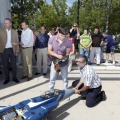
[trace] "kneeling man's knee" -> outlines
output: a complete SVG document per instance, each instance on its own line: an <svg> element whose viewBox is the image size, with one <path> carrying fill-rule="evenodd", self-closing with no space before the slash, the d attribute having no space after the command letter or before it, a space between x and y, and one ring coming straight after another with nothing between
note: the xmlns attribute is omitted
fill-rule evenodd
<svg viewBox="0 0 120 120"><path fill-rule="evenodd" d="M89 107L94 107L94 104L92 102L86 101L86 106Z"/></svg>

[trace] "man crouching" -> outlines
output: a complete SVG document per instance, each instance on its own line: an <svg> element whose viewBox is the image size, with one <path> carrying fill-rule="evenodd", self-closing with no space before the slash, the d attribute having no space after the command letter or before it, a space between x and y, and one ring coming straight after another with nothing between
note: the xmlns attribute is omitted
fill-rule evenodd
<svg viewBox="0 0 120 120"><path fill-rule="evenodd" d="M89 107L93 107L99 103L99 102L104 101L106 100L106 96L104 91L101 91L102 87L101 81L98 75L95 71L91 66L87 65L87 61L88 61L86 56L82 55L80 55L76 60L76 62L79 68L80 68L80 72L81 78L80 80L77 80L72 83L72 85L75 89L75 93L78 94L79 94L85 97L86 99L86 106Z"/></svg>

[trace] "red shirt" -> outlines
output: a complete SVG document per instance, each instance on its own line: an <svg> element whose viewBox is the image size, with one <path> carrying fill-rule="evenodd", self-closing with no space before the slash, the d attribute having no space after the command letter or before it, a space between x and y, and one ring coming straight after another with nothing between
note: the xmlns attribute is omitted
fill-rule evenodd
<svg viewBox="0 0 120 120"><path fill-rule="evenodd" d="M70 52L74 52L74 47L73 49L74 42L74 38L70 38L70 40L72 44L72 49L71 47Z"/></svg>

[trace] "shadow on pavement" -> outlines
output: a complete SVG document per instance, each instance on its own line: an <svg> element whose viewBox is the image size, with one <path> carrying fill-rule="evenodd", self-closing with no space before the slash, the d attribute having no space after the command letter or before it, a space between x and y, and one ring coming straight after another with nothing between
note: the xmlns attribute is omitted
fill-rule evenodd
<svg viewBox="0 0 120 120"><path fill-rule="evenodd" d="M18 94L29 90L39 86L45 84L49 82L48 80L46 81L41 83L30 87L28 88L26 88L22 90L18 91L8 95L1 97L0 100L6 99L7 98Z"/></svg>
<svg viewBox="0 0 120 120"><path fill-rule="evenodd" d="M69 114L68 112L65 112L76 104L81 100L81 97L77 97L79 98L76 98L59 107L52 112L48 115L48 120L62 120L66 118Z"/></svg>

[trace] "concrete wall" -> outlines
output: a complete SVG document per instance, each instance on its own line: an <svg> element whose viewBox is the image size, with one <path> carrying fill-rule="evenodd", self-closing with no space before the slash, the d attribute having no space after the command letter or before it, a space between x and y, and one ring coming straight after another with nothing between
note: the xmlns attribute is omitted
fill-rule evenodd
<svg viewBox="0 0 120 120"><path fill-rule="evenodd" d="M11 5L10 0L0 0L0 28L3 27L4 23L4 19L7 18L11 18Z"/></svg>

